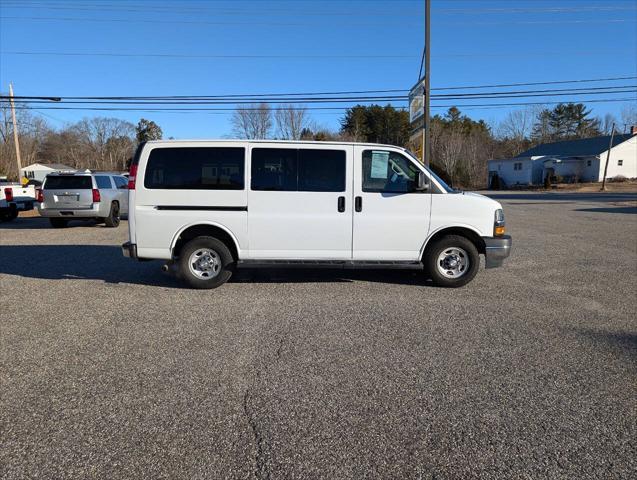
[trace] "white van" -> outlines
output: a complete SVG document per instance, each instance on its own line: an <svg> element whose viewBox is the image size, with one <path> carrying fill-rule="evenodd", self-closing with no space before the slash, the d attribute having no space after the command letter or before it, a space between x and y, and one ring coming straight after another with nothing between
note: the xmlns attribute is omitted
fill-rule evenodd
<svg viewBox="0 0 637 480"><path fill-rule="evenodd" d="M214 288L228 281L235 267L274 267L391 268L424 269L437 286L460 287L472 280L479 268L479 255L484 254L486 268L500 266L511 250L511 237L505 234L503 209L498 202L481 195L453 190L405 149L388 145L334 142L246 141L218 140L212 141L152 141L140 145L132 162L129 178L129 241L122 245L123 255L134 258L167 260L164 270L173 270L192 288Z"/></svg>

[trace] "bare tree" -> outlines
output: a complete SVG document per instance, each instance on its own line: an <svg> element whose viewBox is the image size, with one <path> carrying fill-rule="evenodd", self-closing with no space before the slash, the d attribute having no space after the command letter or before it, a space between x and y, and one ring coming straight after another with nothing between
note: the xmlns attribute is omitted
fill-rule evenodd
<svg viewBox="0 0 637 480"><path fill-rule="evenodd" d="M622 109L621 113L622 123L624 127L629 127L637 125L637 105L633 104L630 104Z"/></svg>
<svg viewBox="0 0 637 480"><path fill-rule="evenodd" d="M601 133L605 135L611 135L612 125L615 124L617 129L619 124L615 116L609 113L607 113L602 119L598 119Z"/></svg>
<svg viewBox="0 0 637 480"><path fill-rule="evenodd" d="M275 117L277 128L277 133L280 138L286 140L300 140L303 129L309 125L309 119L306 108L301 105L296 106L292 104L284 104L275 109Z"/></svg>
<svg viewBox="0 0 637 480"><path fill-rule="evenodd" d="M518 141L520 142L530 137L536 114L536 112L531 108L510 111L508 114L498 127L498 134L502 137Z"/></svg>
<svg viewBox="0 0 637 480"><path fill-rule="evenodd" d="M238 107L232 116L233 134L239 138L252 139L264 139L268 138L272 129L272 116L270 106L266 103L250 104Z"/></svg>
<svg viewBox="0 0 637 480"><path fill-rule="evenodd" d="M20 147L23 166L34 163L39 156L42 146L42 141L50 130L49 124L40 117L33 115L26 105L16 102L16 114L18 126ZM0 175L6 175L14 179L18 179L18 173L13 135L13 125L11 119L9 102L0 100Z"/></svg>

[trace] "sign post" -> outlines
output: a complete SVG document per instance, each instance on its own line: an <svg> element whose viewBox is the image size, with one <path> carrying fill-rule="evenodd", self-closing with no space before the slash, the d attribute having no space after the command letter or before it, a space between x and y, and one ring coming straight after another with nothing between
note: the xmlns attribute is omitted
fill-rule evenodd
<svg viewBox="0 0 637 480"><path fill-rule="evenodd" d="M412 148L417 151L423 164L429 164L429 159L425 153L426 135L425 120L424 115L426 100L425 83L425 79L421 79L416 85L412 87L409 93L409 118L413 133L410 139L412 143Z"/></svg>

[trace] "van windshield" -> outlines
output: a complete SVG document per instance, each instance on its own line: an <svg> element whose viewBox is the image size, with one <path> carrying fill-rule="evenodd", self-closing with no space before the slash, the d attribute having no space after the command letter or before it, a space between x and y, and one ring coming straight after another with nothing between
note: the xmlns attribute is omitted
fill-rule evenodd
<svg viewBox="0 0 637 480"><path fill-rule="evenodd" d="M428 167L423 165L425 169L430 175L430 176L434 178L443 189L447 193L458 193L458 190L454 189L450 186ZM422 165L415 155L408 150L405 152L416 162L421 165Z"/></svg>
<svg viewBox="0 0 637 480"><path fill-rule="evenodd" d="M92 181L90 176L72 176L47 176L43 188L52 190L55 189L92 189Z"/></svg>

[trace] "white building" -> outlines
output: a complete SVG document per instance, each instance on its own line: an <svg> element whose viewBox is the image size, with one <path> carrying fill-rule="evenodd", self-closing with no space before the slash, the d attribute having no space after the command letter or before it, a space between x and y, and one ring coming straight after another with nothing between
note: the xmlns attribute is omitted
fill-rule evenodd
<svg viewBox="0 0 637 480"><path fill-rule="evenodd" d="M610 143L610 135L593 138L565 141L539 145L512 158L488 161L488 184L491 188L495 176L499 177L501 186L528 185L541 185L547 175L551 177L559 177L566 182L597 182L603 180L605 165ZM634 129L632 134L614 135L606 179L621 176L628 178L637 178L637 136Z"/></svg>
<svg viewBox="0 0 637 480"><path fill-rule="evenodd" d="M34 164L24 167L20 170L20 179L26 178L28 181L34 180L41 183L45 180L44 179L49 173L60 172L74 172L76 169L63 164L52 164L34 163Z"/></svg>

